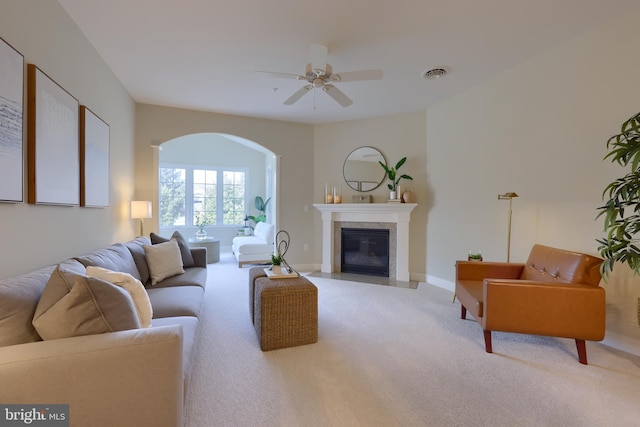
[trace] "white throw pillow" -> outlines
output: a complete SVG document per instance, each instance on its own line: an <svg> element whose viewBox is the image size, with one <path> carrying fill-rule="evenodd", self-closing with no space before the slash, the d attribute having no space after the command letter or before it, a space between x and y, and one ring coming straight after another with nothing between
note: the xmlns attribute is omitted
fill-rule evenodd
<svg viewBox="0 0 640 427"><path fill-rule="evenodd" d="M184 273L184 271L180 249L178 243L173 239L169 241L153 245L145 245L144 248L152 282L151 285L153 286L168 277Z"/></svg>
<svg viewBox="0 0 640 427"><path fill-rule="evenodd" d="M94 277L107 281L123 288L129 292L133 301L142 329L151 326L151 321L153 314L152 308L149 297L141 281L137 279L128 273L114 271L100 267L92 266L88 266L86 269L87 276Z"/></svg>

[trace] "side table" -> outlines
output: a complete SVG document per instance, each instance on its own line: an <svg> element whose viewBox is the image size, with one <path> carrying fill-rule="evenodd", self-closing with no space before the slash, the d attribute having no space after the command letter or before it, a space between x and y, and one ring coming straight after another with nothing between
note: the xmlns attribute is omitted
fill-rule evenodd
<svg viewBox="0 0 640 427"><path fill-rule="evenodd" d="M207 250L207 264L219 262L220 258L220 240L216 238L212 237L207 237L206 239L200 240L193 238L188 238L189 246L192 247L205 247Z"/></svg>

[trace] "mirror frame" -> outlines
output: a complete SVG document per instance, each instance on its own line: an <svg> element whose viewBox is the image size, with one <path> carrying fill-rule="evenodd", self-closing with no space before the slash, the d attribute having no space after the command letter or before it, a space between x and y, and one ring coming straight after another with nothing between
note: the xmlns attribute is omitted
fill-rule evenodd
<svg viewBox="0 0 640 427"><path fill-rule="evenodd" d="M380 186L384 181L386 177L386 172L380 166L380 177L376 182L375 180L369 181L351 181L347 180L346 172L347 162L352 155L357 151L361 149L367 149L374 150L379 153L382 158L386 166L387 163L386 158L382 152L378 149L374 147L370 146L361 146L351 151L344 161L343 166L343 177L349 188L359 192L369 192L374 190ZM362 184L365 183L369 185L365 188L367 189L362 189ZM357 188L353 186L354 182L357 186Z"/></svg>

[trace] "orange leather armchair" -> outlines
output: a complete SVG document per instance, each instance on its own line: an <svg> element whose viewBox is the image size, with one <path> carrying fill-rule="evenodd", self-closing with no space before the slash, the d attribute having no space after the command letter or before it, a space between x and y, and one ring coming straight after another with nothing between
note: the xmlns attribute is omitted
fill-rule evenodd
<svg viewBox="0 0 640 427"><path fill-rule="evenodd" d="M526 263L510 263L458 261L456 265L456 296L461 304L461 318L465 319L468 311L483 328L486 352L492 353L491 331L497 331L531 334L575 339L580 363L587 364L585 340L601 341L605 334L605 291L599 284L601 277L599 270L602 259L588 255L535 244Z"/></svg>

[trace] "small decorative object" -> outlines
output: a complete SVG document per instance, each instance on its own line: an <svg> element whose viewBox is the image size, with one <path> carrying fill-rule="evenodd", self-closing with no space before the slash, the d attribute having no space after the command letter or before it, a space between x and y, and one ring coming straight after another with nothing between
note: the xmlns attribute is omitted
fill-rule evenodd
<svg viewBox="0 0 640 427"><path fill-rule="evenodd" d="M340 204L342 201L341 191L341 187L337 186L334 186L333 191L333 203L336 204Z"/></svg>
<svg viewBox="0 0 640 427"><path fill-rule="evenodd" d="M202 215L198 215L196 219L196 225L198 229L195 234L197 240L203 240L207 238L207 233L204 229L205 225L207 224L206 221Z"/></svg>
<svg viewBox="0 0 640 427"><path fill-rule="evenodd" d="M271 258L272 264L272 272L275 274L281 274L282 272L281 267L282 261L282 257L279 255L274 254Z"/></svg>
<svg viewBox="0 0 640 427"><path fill-rule="evenodd" d="M410 180L414 179L410 176L405 174L398 176L398 171L401 166L406 162L407 158L403 157L394 167L388 168L387 165L379 161L379 163L383 168L390 182L388 185L390 192L390 199L394 201L397 197L397 189L399 182L403 179Z"/></svg>
<svg viewBox="0 0 640 427"><path fill-rule="evenodd" d="M412 191L411 189L403 193L402 198L405 203L415 203L416 199L415 195Z"/></svg>
<svg viewBox="0 0 640 427"><path fill-rule="evenodd" d="M264 270L268 277L273 278L289 278L298 277L299 275L286 261L284 257L288 249L290 240L289 233L284 230L281 230L276 233L275 242L276 251L271 258L272 264L271 268L265 268Z"/></svg>
<svg viewBox="0 0 640 427"><path fill-rule="evenodd" d="M483 258L480 250L479 250L476 252L469 250L468 255L468 261L483 261Z"/></svg>
<svg viewBox="0 0 640 427"><path fill-rule="evenodd" d="M333 193L333 187L328 185L329 184L325 183L325 203L328 204L333 204L334 200Z"/></svg>

